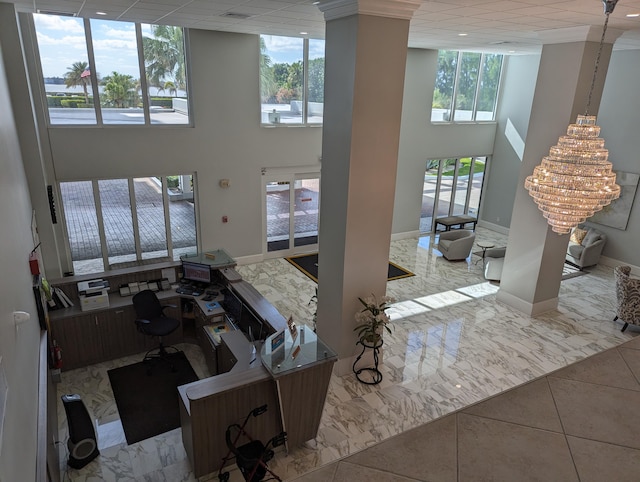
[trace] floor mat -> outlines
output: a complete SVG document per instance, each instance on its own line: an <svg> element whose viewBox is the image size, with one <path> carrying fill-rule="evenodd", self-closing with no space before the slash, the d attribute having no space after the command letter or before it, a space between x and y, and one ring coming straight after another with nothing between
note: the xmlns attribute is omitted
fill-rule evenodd
<svg viewBox="0 0 640 482"><path fill-rule="evenodd" d="M153 360L151 374L146 374L149 364L141 362L107 371L128 445L180 427L179 404L177 387L198 380L197 376L183 352L169 354L176 372L171 371L169 363Z"/></svg>
<svg viewBox="0 0 640 482"><path fill-rule="evenodd" d="M318 253L312 253L310 254L301 255L284 258L294 266L317 283L318 269ZM389 261L388 274L387 280L389 281L414 276L415 274Z"/></svg>

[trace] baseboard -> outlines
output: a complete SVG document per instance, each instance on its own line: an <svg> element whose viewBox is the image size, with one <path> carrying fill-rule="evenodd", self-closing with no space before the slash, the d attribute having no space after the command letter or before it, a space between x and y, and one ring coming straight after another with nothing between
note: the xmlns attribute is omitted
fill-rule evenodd
<svg viewBox="0 0 640 482"><path fill-rule="evenodd" d="M257 255L241 256L243 257L234 258L238 265L243 265L261 262L264 261L264 256L261 254L255 254Z"/></svg>
<svg viewBox="0 0 640 482"><path fill-rule="evenodd" d="M499 289L496 296L496 300L505 304L532 317L550 311L557 309L559 300L557 297L537 303L530 303L519 298L501 289Z"/></svg>
<svg viewBox="0 0 640 482"><path fill-rule="evenodd" d="M391 241L395 241L399 240L416 238L427 233L422 233L418 230L406 232L398 233L393 233L391 236Z"/></svg>
<svg viewBox="0 0 640 482"><path fill-rule="evenodd" d="M501 234L506 235L508 236L509 232L509 228L496 224L481 220L478 221L478 226L484 228L497 232Z"/></svg>
<svg viewBox="0 0 640 482"><path fill-rule="evenodd" d="M625 266L630 266L632 274L636 275L640 275L640 267L612 258L604 256L601 256L599 260L599 264L610 267L614 268L618 266L627 265Z"/></svg>

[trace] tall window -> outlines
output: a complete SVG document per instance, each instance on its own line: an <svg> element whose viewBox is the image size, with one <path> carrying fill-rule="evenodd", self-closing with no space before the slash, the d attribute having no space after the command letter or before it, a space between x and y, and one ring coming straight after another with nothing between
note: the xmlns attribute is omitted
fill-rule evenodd
<svg viewBox="0 0 640 482"><path fill-rule="evenodd" d="M185 55L183 29L178 27L141 24L104 20L71 18L52 15L33 14L51 125L88 124L92 125L115 124L189 124Z"/></svg>
<svg viewBox="0 0 640 482"><path fill-rule="evenodd" d="M261 123L273 125L284 124L321 124L323 117L324 91L324 40L264 35L260 36L260 82L261 104Z"/></svg>
<svg viewBox="0 0 640 482"><path fill-rule="evenodd" d="M466 214L477 217L479 209L487 157L468 157L467 158L439 159L427 161L426 165L422 197L422 206L420 222L420 232L433 232L435 219L439 217Z"/></svg>
<svg viewBox="0 0 640 482"><path fill-rule="evenodd" d="M154 177L68 182L60 182L60 191L70 250L75 274L81 274L101 272L116 268L166 260L178 260L181 254L197 252L194 196L192 174L178 176Z"/></svg>
<svg viewBox="0 0 640 482"><path fill-rule="evenodd" d="M433 96L431 122L490 121L495 119L498 91L501 75L503 55L494 54L485 54L451 51L440 51L438 58L438 68Z"/></svg>

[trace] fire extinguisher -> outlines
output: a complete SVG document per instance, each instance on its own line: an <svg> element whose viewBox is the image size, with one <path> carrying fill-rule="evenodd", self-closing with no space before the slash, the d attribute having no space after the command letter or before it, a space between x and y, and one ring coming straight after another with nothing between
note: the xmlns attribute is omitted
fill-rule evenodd
<svg viewBox="0 0 640 482"><path fill-rule="evenodd" d="M53 345L52 349L53 353L53 367L57 369L62 367L62 358L61 349L57 343L56 340L53 340Z"/></svg>

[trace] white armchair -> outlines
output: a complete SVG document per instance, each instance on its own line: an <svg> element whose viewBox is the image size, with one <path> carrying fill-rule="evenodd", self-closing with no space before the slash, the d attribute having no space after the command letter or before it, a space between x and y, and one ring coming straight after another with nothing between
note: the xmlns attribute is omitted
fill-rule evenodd
<svg viewBox="0 0 640 482"><path fill-rule="evenodd" d="M475 234L472 230L457 229L455 230L447 231L440 233L437 248L443 255L443 257L450 261L466 259L470 255L475 239Z"/></svg>

